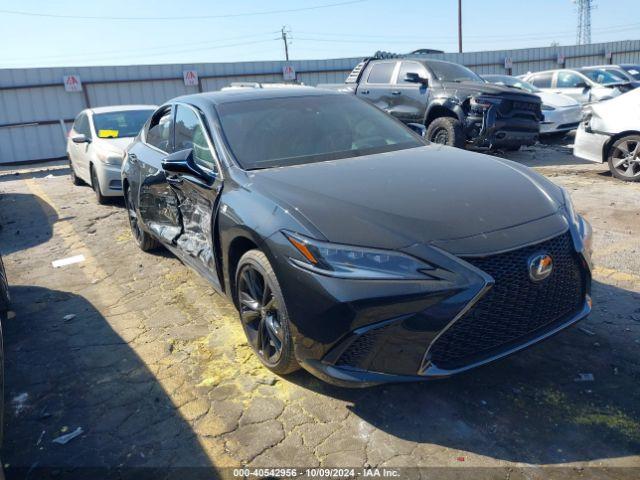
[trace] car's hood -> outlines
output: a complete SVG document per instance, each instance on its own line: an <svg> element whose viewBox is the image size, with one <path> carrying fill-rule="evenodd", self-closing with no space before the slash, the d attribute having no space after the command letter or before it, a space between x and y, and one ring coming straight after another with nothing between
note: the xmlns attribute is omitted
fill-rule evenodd
<svg viewBox="0 0 640 480"><path fill-rule="evenodd" d="M303 215L331 242L386 248L398 248L414 244L473 236L506 228L554 214L562 202L561 194L557 187L525 167L489 156L434 144L428 146L368 156L250 172L252 186L290 211Z"/></svg>
<svg viewBox="0 0 640 480"><path fill-rule="evenodd" d="M490 83L472 82L443 82L442 84L446 91L450 93L462 96L465 95L475 96L480 95L507 95L511 97L516 96L525 98L531 101L537 101L538 97L523 91L513 88Z"/></svg>
<svg viewBox="0 0 640 480"><path fill-rule="evenodd" d="M575 107L579 107L580 103L571 97L566 95L553 93L549 92L540 91L535 93L541 99L543 104L551 106L555 108Z"/></svg>
<svg viewBox="0 0 640 480"><path fill-rule="evenodd" d="M635 89L612 99L593 104L587 107L587 112L591 114L590 126L592 130L609 133L617 133L628 130L637 130L640 123L640 89Z"/></svg>
<svg viewBox="0 0 640 480"><path fill-rule="evenodd" d="M123 155L126 148L133 142L134 138L132 137L123 137L119 138L98 138L95 140L97 145L102 150L109 152L117 153Z"/></svg>

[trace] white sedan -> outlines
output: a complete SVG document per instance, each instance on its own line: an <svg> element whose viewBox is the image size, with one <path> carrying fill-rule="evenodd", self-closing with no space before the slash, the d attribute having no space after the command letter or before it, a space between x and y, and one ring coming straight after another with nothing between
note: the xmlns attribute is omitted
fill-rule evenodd
<svg viewBox="0 0 640 480"><path fill-rule="evenodd" d="M125 150L157 107L153 105L123 105L85 109L78 114L69 133L67 143L67 153L70 163L72 180L75 185L79 185L83 182L89 183L94 190L99 203L104 203L105 197L122 196L122 188L120 170Z"/></svg>
<svg viewBox="0 0 640 480"><path fill-rule="evenodd" d="M635 89L611 100L592 105L586 108L584 120L577 131L574 146L574 156L599 163L607 162L613 176L619 179L627 181L640 181L640 89Z"/></svg>
<svg viewBox="0 0 640 480"><path fill-rule="evenodd" d="M572 98L565 95L542 91L533 85L518 78L506 75L484 75L483 78L491 83L516 88L537 95L542 101L542 112L544 116L544 120L540 123L540 134L549 134L567 132L577 128L582 117L582 108L580 103Z"/></svg>

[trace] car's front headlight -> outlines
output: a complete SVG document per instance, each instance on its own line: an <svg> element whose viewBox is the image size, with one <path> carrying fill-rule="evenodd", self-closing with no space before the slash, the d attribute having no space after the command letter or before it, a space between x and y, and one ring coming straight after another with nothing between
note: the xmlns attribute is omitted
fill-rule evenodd
<svg viewBox="0 0 640 480"><path fill-rule="evenodd" d="M573 203L567 190L562 188L565 209L570 223L571 223L579 235L582 246L582 251L590 265L591 264L592 246L592 228L589 222L583 217L575 212Z"/></svg>
<svg viewBox="0 0 640 480"><path fill-rule="evenodd" d="M544 112L544 110L549 111L555 110L556 108L550 105L542 103L541 108Z"/></svg>
<svg viewBox="0 0 640 480"><path fill-rule="evenodd" d="M112 152L97 152L97 156L100 161L106 165L116 166L120 166L122 163L122 159L123 159L122 155Z"/></svg>
<svg viewBox="0 0 640 480"><path fill-rule="evenodd" d="M302 268L322 274L336 277L356 279L389 280L426 280L431 278L427 272L435 267L411 256L398 252L337 244L319 241L293 232L283 231L284 235L297 251L301 254L301 258L290 258L291 262Z"/></svg>

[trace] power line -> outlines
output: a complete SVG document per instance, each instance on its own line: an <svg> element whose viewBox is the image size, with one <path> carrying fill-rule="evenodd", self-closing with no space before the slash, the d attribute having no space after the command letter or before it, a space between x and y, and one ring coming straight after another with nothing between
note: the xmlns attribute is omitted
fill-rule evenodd
<svg viewBox="0 0 640 480"><path fill-rule="evenodd" d="M577 35L576 44L580 45L583 44L591 44L591 11L593 7L593 0L574 0L578 7L578 16Z"/></svg>
<svg viewBox="0 0 640 480"><path fill-rule="evenodd" d="M349 0L340 2L288 9L272 10L266 11L213 15L181 16L147 17L131 17L109 16L90 16L74 15L56 14L0 9L0 13L15 15L43 17L49 18L68 19L99 20L130 20L153 21L157 20L162 21L213 19L232 18L268 15L299 12L329 8L365 2L369 0Z"/></svg>
<svg viewBox="0 0 640 480"><path fill-rule="evenodd" d="M161 50L166 54L175 53L172 51L165 51L163 50L184 47L194 47L212 45L218 46L221 42L233 40L239 40L258 37L263 37L279 33L279 31L267 31L269 32L255 33L255 34L221 38L214 40L210 40L199 42L193 42L145 47L144 52L140 51L141 55L147 55L147 52ZM123 54L123 49L117 49L119 50L93 51L90 53L67 54L57 55L48 55L40 57L30 57L30 60L34 60L58 58L91 58L103 56L103 55L118 54ZM24 59L24 56L9 58L3 58L4 61L11 61ZM127 53L131 52L131 49L126 49Z"/></svg>
<svg viewBox="0 0 640 480"><path fill-rule="evenodd" d="M130 52L127 54L120 54L115 56L97 57L92 55L85 58L88 60L93 60L100 61L114 59L148 57L154 57L163 56L169 54L194 52L194 48L188 48L190 49L177 50L169 52L162 52L149 54L145 52ZM210 47L200 48L199 51L206 51L232 47L249 45L280 41L280 39L273 39L261 40L237 43L220 45ZM78 59L75 61L82 61L82 59ZM180 62L183 63L192 63L190 62ZM8 68L7 66L2 68Z"/></svg>

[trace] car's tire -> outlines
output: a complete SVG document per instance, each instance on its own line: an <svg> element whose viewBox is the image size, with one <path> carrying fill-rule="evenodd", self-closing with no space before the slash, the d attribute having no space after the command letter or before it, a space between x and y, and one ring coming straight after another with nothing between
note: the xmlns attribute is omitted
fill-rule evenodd
<svg viewBox="0 0 640 480"><path fill-rule="evenodd" d="M290 324L285 301L275 274L266 256L260 250L250 250L241 257L236 270L235 283L235 289L236 303L243 328L248 342L262 363L270 370L279 375L284 375L294 372L300 368L295 356Z"/></svg>
<svg viewBox="0 0 640 480"><path fill-rule="evenodd" d="M440 117L435 119L427 126L426 137L430 142L442 144L459 148L464 148L465 144L465 139L463 129L461 123L458 119L451 117Z"/></svg>
<svg viewBox="0 0 640 480"><path fill-rule="evenodd" d="M73 184L73 185L78 186L82 185L82 181L76 174L73 164L69 158L70 176L71 180Z"/></svg>
<svg viewBox="0 0 640 480"><path fill-rule="evenodd" d="M139 223L138 215L132 202L130 189L126 188L124 193L125 205L131 229L132 236L135 242L142 251L147 252L157 248L161 245L157 240L144 230Z"/></svg>
<svg viewBox="0 0 640 480"><path fill-rule="evenodd" d="M616 140L609 149L607 155L607 159L610 171L614 177L624 181L629 181L636 182L640 181L640 135L635 134L622 137Z"/></svg>
<svg viewBox="0 0 640 480"><path fill-rule="evenodd" d="M93 189L96 196L97 203L102 205L106 203L106 197L102 194L98 178L94 167L91 165L90 167L91 185Z"/></svg>

